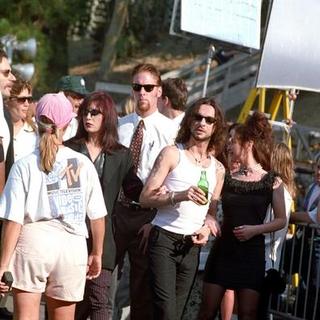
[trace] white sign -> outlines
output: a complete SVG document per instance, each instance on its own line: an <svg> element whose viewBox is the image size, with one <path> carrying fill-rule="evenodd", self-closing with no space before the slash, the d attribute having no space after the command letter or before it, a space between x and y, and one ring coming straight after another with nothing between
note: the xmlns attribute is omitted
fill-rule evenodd
<svg viewBox="0 0 320 320"><path fill-rule="evenodd" d="M272 9L261 59L257 82L257 87L264 87L284 89L288 89L293 88L312 91L320 91L320 77L318 73L320 69L320 43L319 39L320 21L320 0L282 0L280 1L273 1Z"/></svg>
<svg viewBox="0 0 320 320"><path fill-rule="evenodd" d="M239 45L256 49L260 49L261 0L181 0L181 29L185 31L197 34L211 38Z"/></svg>

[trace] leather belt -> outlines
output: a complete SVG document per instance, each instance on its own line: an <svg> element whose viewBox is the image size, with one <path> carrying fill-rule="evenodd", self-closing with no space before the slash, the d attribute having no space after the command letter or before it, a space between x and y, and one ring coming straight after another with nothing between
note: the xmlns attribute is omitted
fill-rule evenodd
<svg viewBox="0 0 320 320"><path fill-rule="evenodd" d="M159 231L159 232L164 234L177 240L186 241L192 240L192 237L193 235L180 234L169 231L158 226L153 227Z"/></svg>
<svg viewBox="0 0 320 320"><path fill-rule="evenodd" d="M120 202L121 205L134 211L152 211L155 209L151 208L145 208L141 207L138 203L132 202L127 202L124 201Z"/></svg>

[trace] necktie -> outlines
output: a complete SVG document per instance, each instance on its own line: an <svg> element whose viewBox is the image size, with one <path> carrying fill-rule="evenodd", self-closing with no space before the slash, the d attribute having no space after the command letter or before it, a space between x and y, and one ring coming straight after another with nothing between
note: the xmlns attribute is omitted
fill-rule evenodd
<svg viewBox="0 0 320 320"><path fill-rule="evenodd" d="M143 120L140 120L138 125L133 135L130 146L129 148L130 148L133 160L133 163L136 173L138 168L140 157L141 149L143 138L143 128L144 124Z"/></svg>
<svg viewBox="0 0 320 320"><path fill-rule="evenodd" d="M133 165L136 174L138 168L140 157L141 149L143 138L143 128L144 124L143 120L140 120L136 129L132 137L132 139L129 148L130 149L133 161ZM131 204L131 200L126 197L124 193L122 188L121 188L118 199L120 202L129 204L130 202Z"/></svg>

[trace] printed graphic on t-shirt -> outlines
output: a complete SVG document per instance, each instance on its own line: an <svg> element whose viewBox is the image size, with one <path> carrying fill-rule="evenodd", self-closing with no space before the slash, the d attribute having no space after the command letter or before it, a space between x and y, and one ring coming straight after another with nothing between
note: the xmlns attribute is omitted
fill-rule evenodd
<svg viewBox="0 0 320 320"><path fill-rule="evenodd" d="M80 172L83 164L76 158L66 159L61 162L57 161L54 166L53 171L48 174L46 178L47 190L52 217L62 220L69 225L82 223L84 219L83 214L85 211L83 208L83 191L81 188Z"/></svg>

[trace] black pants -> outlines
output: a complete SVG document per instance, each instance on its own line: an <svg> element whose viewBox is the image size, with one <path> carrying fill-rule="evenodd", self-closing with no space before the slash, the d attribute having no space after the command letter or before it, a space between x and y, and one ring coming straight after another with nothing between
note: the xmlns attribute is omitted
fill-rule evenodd
<svg viewBox="0 0 320 320"><path fill-rule="evenodd" d="M154 320L175 320L181 319L184 309L192 288L198 268L200 247L194 246L190 236L184 237L181 235L170 232L158 227L154 227L149 238L149 258L151 277L151 285L153 293L153 304Z"/></svg>
<svg viewBox="0 0 320 320"><path fill-rule="evenodd" d="M114 306L115 294L117 287L117 267L114 272L102 268L101 274L95 279L86 281L84 297L82 301L77 303L76 307L75 320L86 320L90 316L90 320L112 320L113 310Z"/></svg>
<svg viewBox="0 0 320 320"><path fill-rule="evenodd" d="M122 261L126 252L128 252L130 264L130 320L152 320L152 300L150 282L149 265L147 255L142 252L140 248L140 239L138 232L143 225L152 221L155 215L155 210L136 208L128 208L119 203L117 203L114 210L114 215L113 219L115 223L115 239L117 251L117 262Z"/></svg>

